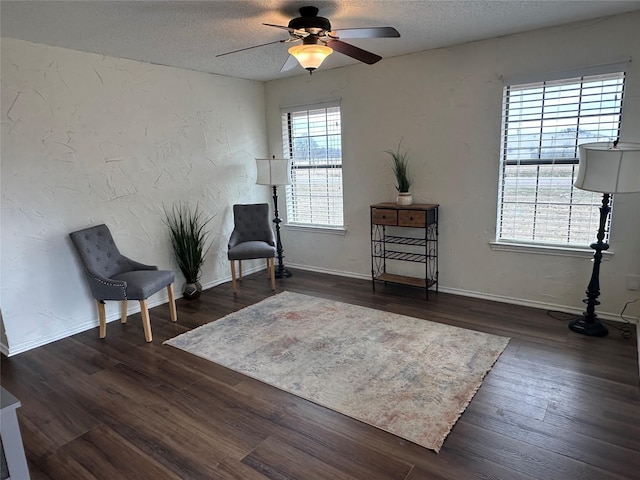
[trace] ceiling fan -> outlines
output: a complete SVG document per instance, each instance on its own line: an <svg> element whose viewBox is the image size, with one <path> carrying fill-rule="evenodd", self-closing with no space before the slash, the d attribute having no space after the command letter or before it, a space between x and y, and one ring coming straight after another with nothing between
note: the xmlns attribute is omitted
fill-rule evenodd
<svg viewBox="0 0 640 480"><path fill-rule="evenodd" d="M385 38L400 37L399 31L392 27L370 27L333 30L328 19L318 16L319 9L311 5L299 9L300 17L294 18L286 26L263 23L263 25L289 31L289 38L244 48L216 55L218 57L276 43L288 43L301 42L301 44L293 46L288 49L290 55L280 71L289 71L297 65L296 61L311 74L334 50L355 59L368 64L373 64L381 60L380 56L340 40L340 38L354 39L361 38Z"/></svg>

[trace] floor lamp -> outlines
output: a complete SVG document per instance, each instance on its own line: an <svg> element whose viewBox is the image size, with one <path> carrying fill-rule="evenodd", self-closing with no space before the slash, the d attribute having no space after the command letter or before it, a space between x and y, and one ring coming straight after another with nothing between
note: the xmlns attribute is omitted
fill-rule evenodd
<svg viewBox="0 0 640 480"><path fill-rule="evenodd" d="M280 233L280 224L282 221L279 217L278 206L277 185L286 185L291 183L291 160L285 159L277 159L274 157L270 159L260 159L256 158L257 170L257 177L256 184L263 185L269 185L273 187L274 216L273 223L275 224L276 234L276 248L278 263L275 274L275 278L287 278L292 276L292 273L285 268L283 260L284 256Z"/></svg>
<svg viewBox="0 0 640 480"><path fill-rule="evenodd" d="M587 298L582 301L588 306L581 317L569 323L569 327L572 331L590 336L602 337L608 335L608 330L598 318L595 312L595 307L600 304L598 300L600 293L599 276L602 253L610 247L604 240L607 220L610 210L609 203L611 194L640 192L640 143L619 143L617 140L613 142L600 142L583 144L579 146L579 170L574 186L584 190L603 193L602 204L600 208L599 228L597 234L597 242L590 245L594 252L592 275L586 291Z"/></svg>

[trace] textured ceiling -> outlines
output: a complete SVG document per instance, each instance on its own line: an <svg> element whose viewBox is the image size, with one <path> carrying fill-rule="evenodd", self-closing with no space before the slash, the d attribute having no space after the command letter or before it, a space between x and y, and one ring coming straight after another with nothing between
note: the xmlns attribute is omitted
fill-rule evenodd
<svg viewBox="0 0 640 480"><path fill-rule="evenodd" d="M347 40L352 44L379 54L384 58L571 22L596 18L640 9L640 1L592 0L511 0L501 1L479 0L421 1L417 0L263 1L248 0L172 1L19 1L1 0L1 36L84 51L236 77L265 81L293 75L308 74L300 67L282 74L280 69L288 57L287 44L273 44L217 58L220 53L287 38L288 32L262 25L263 22L284 25L292 18L298 16L297 8L312 4L320 9L319 15L329 18L334 29L376 26L394 26L400 33L402 38ZM326 70L358 62L339 53L333 53L320 68Z"/></svg>

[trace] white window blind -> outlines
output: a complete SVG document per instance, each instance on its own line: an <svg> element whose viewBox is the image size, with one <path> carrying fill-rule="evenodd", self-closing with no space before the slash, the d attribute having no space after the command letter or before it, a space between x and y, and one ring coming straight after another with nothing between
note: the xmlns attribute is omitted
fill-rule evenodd
<svg viewBox="0 0 640 480"><path fill-rule="evenodd" d="M557 244L567 246L585 246L594 241L597 230L602 195L574 188L573 183L578 171L578 145L591 142L615 140L619 137L625 73L612 73L517 85L509 85L504 87L500 182L497 230L497 241L511 241L538 244Z"/></svg>
<svg viewBox="0 0 640 480"><path fill-rule="evenodd" d="M334 227L342 227L344 223L343 216L342 152L341 143L341 119L339 106L320 106L282 112L283 149L285 158L292 158L292 184L287 187L287 223L295 224Z"/></svg>

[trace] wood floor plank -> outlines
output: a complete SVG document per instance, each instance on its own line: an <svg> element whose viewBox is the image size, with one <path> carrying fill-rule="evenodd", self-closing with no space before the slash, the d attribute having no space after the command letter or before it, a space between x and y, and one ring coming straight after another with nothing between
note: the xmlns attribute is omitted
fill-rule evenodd
<svg viewBox="0 0 640 480"><path fill-rule="evenodd" d="M180 446L182 454L195 459L198 452L216 452L223 456L240 459L266 436L249 425L239 429L231 427L212 416L212 412L193 409L189 412L183 405L171 400L176 397L173 391L161 385L142 391L136 387L137 382L144 382L144 376L122 365L117 371L113 369L101 373L101 379L108 399L100 401L99 406L92 413L100 419L105 414L121 419L121 423L134 427L140 432L147 432L149 437L154 438L162 445ZM214 412L221 416L225 415L224 407L217 404ZM195 446L192 441L193 436L201 439ZM161 422L156 421L161 418Z"/></svg>
<svg viewBox="0 0 640 480"><path fill-rule="evenodd" d="M552 348L548 346L536 346L533 350L531 345L523 344L518 351L516 358L524 361L528 361L533 365L542 363L540 358L543 358L543 365L557 372L564 370L569 371L573 374L582 373L592 376L599 376L606 375L607 381L616 382L628 378L628 371L637 367L637 353L632 356L628 353L624 355L615 350L611 351L597 349L591 352L582 344L579 349L574 346L565 346L565 352L561 352L558 348ZM612 358L616 359L613 364L607 362ZM545 352L544 358L540 356L541 351ZM571 351L571 355L567 355L568 351ZM636 390L635 395L639 395Z"/></svg>
<svg viewBox="0 0 640 480"><path fill-rule="evenodd" d="M640 413L640 409L634 412L632 417L621 412L602 411L591 413L587 413L579 409L564 405L550 405L544 419L545 423L559 427L574 434L586 436L604 441L609 444L629 449L634 452L640 452L640 421L637 417Z"/></svg>
<svg viewBox="0 0 640 480"><path fill-rule="evenodd" d="M28 417L38 434L54 448L64 444L98 425L98 420L90 413L74 402L68 402L66 396L53 392L29 401L29 409L34 413Z"/></svg>
<svg viewBox="0 0 640 480"><path fill-rule="evenodd" d="M488 405L480 402L476 404L465 413L465 421L474 425L540 448L554 454L558 454L598 468L604 471L624 476L628 470L640 472L640 452L631 448L619 447L602 440L579 434L573 431L569 432L565 429L528 416L505 410L496 405ZM599 453L606 449L608 453L605 457Z"/></svg>
<svg viewBox="0 0 640 480"><path fill-rule="evenodd" d="M72 480L79 479L112 480L116 478L135 478L141 480L180 480L180 477L166 470L162 466L145 455L124 439L105 426L99 426L70 442L60 449L58 453L43 460L42 464L53 478Z"/></svg>
<svg viewBox="0 0 640 480"><path fill-rule="evenodd" d="M529 418L535 419L540 421L544 421L548 410L548 402L541 400L542 406L532 405L530 403L515 401L513 399L500 395L490 393L486 390L480 389L473 399L474 404L485 404L506 411L517 413L521 415L525 415Z"/></svg>
<svg viewBox="0 0 640 480"><path fill-rule="evenodd" d="M308 480L324 480L328 479L353 480L365 477L354 477L346 472L337 469L320 459L304 452L288 444L281 442L269 436L252 452L243 459L243 463L254 469L270 479L277 480L297 480L301 478Z"/></svg>
<svg viewBox="0 0 640 480"><path fill-rule="evenodd" d="M531 476L538 479L559 480L618 480L624 478L634 478L621 476L594 467L586 463L551 452L547 450L488 430L482 427L471 424L464 419L458 422L455 428L458 437L452 443L462 442L473 443L473 451L485 459L504 466L516 472Z"/></svg>
<svg viewBox="0 0 640 480"><path fill-rule="evenodd" d="M314 423L316 417L313 412L326 421L327 417L325 408L288 394L272 387L272 396L262 396L259 401L271 406L263 419L269 422L265 427L273 438L290 445L309 455L320 458L330 465L359 478L371 478L388 479L405 478L412 466L379 448L371 448L368 444L350 440L341 427L328 426L322 423ZM363 424L343 415L331 412L337 423L341 424L350 433L362 426L377 435L387 435L379 430ZM244 401L245 407L242 411L249 410L259 416L265 415L263 408L247 408ZM237 388L233 390L239 395L242 390ZM255 391L255 387L250 387L245 391ZM286 401L295 398L294 402Z"/></svg>
<svg viewBox="0 0 640 480"><path fill-rule="evenodd" d="M599 376L597 372L590 372L583 369L571 371L525 361L516 362L507 359L493 369L492 373L497 376L515 376L527 381L549 384L553 387L571 389L578 395L585 391L598 392L598 396L625 401L636 401L640 399L637 387Z"/></svg>
<svg viewBox="0 0 640 480"><path fill-rule="evenodd" d="M613 330L607 338L587 338L568 330L567 321L554 319L543 310L442 293L430 295L428 302L420 290L390 284L372 291L371 281L296 270L292 278L277 281L276 293L287 290L510 337L510 343L437 453L162 343L166 340L274 295L264 272L246 276L235 296L229 283L205 291L197 301L177 300L178 324L171 323L167 304L150 310L154 341L145 343L140 314L131 315L127 324L109 323L106 339L99 339L97 328L0 361L0 383L23 402L18 414L32 480L124 478L264 480L268 479L449 480L483 479L524 480L637 480L640 467L640 391L635 326L630 339L624 339Z"/></svg>

